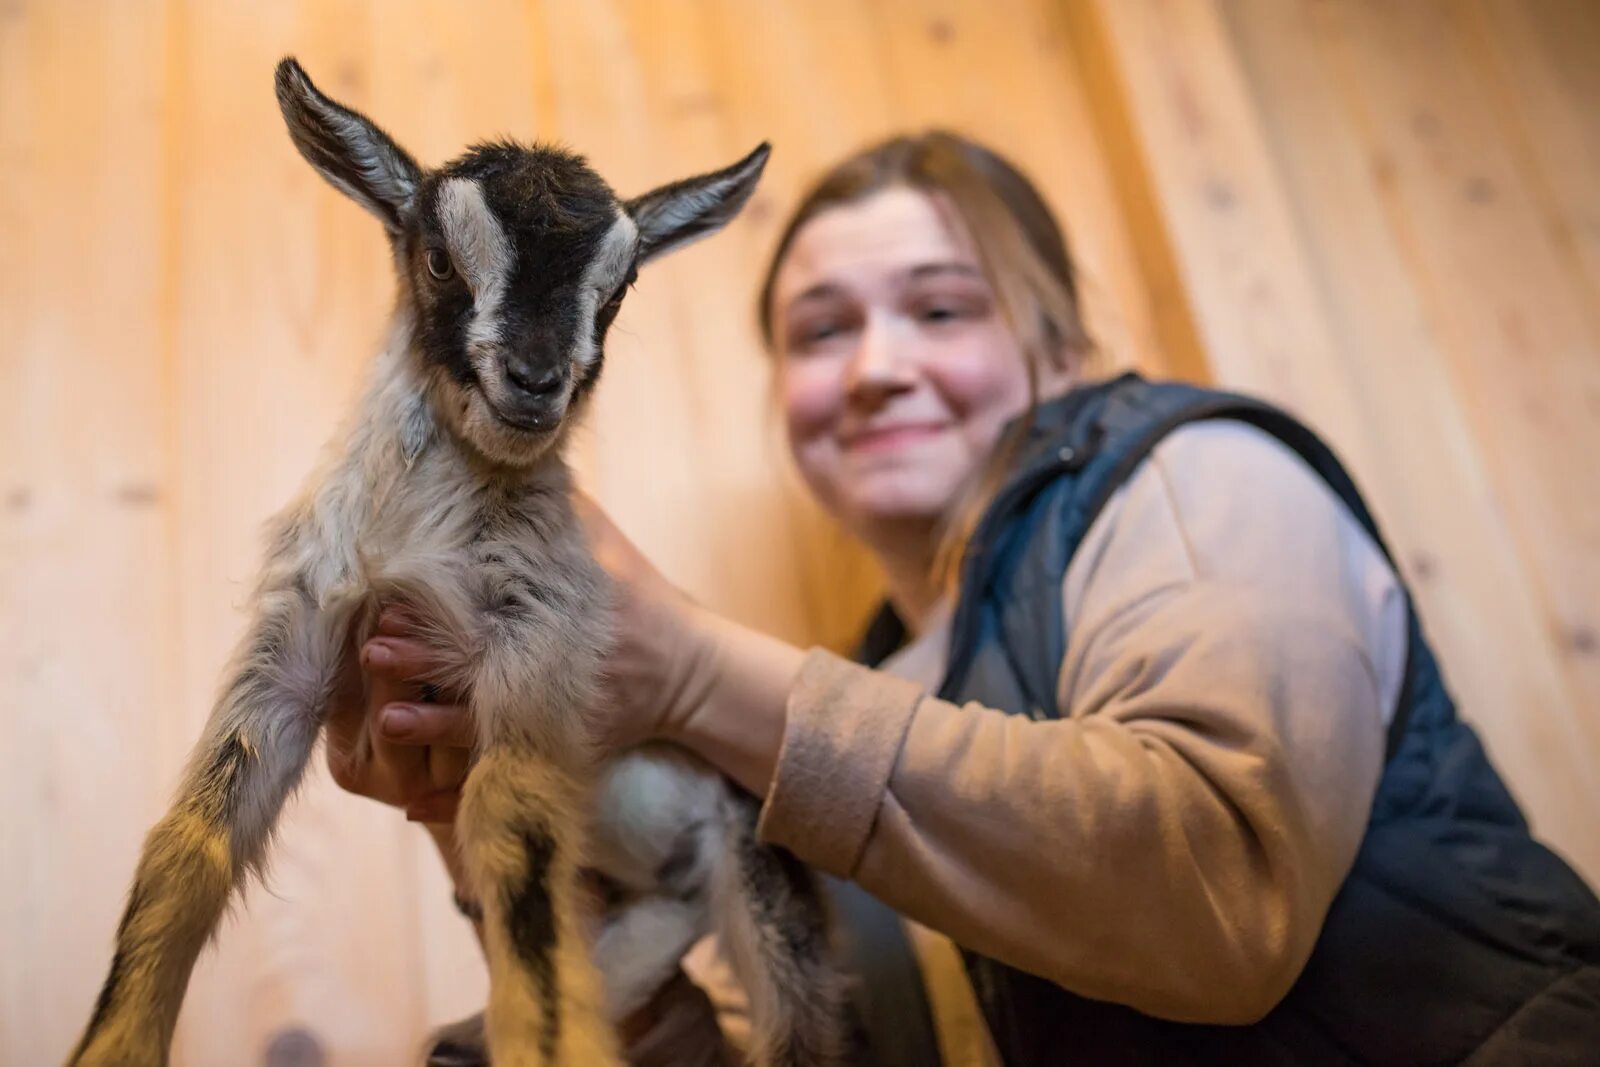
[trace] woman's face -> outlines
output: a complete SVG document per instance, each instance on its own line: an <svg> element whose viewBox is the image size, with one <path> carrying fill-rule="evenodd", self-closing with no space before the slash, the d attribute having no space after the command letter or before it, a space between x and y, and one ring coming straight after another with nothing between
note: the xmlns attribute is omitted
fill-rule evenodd
<svg viewBox="0 0 1600 1067"><path fill-rule="evenodd" d="M781 395L791 449L804 478L824 506L857 531L877 523L938 519L947 513L967 479L986 461L1005 423L1025 409L1029 395L1023 354L1001 315L970 240L953 211L928 194L898 186L817 214L797 233L778 272L773 290L774 333L779 354Z"/></svg>

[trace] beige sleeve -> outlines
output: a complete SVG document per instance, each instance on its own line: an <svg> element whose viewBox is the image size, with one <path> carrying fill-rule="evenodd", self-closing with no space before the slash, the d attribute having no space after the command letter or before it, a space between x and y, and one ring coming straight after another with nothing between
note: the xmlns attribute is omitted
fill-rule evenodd
<svg viewBox="0 0 1600 1067"><path fill-rule="evenodd" d="M1135 474L1094 526L1067 576L1068 653L1060 674L1063 720L1038 722L976 705L960 707L923 695L915 686L819 652L811 654L792 692L780 761L762 815L761 834L818 866L855 880L901 912L975 949L1083 994L1185 1022L1245 1023L1269 1011L1298 976L1361 839L1382 762L1385 713L1396 689L1404 644L1404 611L1393 572L1320 481L1276 441L1241 425L1205 424L1175 433Z"/></svg>

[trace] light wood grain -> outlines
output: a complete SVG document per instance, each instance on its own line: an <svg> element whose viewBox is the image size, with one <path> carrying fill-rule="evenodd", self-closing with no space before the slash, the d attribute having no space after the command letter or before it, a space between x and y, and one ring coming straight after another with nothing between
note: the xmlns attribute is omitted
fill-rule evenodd
<svg viewBox="0 0 1600 1067"><path fill-rule="evenodd" d="M1032 173L1068 227L1083 268L1088 316L1109 363L1246 387L1287 403L1329 434L1374 500L1462 702L1542 834L1596 879L1600 842L1588 825L1600 802L1600 311L1599 14L1583 0L935 0L482 0L302 0L289 4L0 1L0 654L14 697L0 713L0 1066L56 1062L89 1012L142 833L163 807L205 714L257 559L259 523L292 493L357 389L394 297L380 227L306 168L284 137L269 85L273 62L292 51L333 94L369 111L425 162L441 162L469 140L507 135L575 145L625 194L732 160L765 138L776 150L760 193L736 227L647 271L613 331L607 378L576 452L581 478L665 571L713 607L799 642L846 643L876 589L870 566L799 489L772 417L770 367L754 331L754 289L786 212L821 168L876 138L937 124L979 136ZM318 762L285 822L268 887L253 889L195 975L175 1054L185 1067L252 1065L288 1031L302 1030L334 1067L406 1063L428 1027L474 1009L484 994L482 967L428 842L391 811L339 794Z"/></svg>
<svg viewBox="0 0 1600 1067"><path fill-rule="evenodd" d="M105 935L117 922L122 878L132 867L143 833L162 805L165 729L173 698L172 547L173 506L164 447L172 412L163 318L171 236L163 206L162 21L139 12L105 10L88 19L70 6L0 11L0 337L0 405L0 669L10 690L0 720L5 769L0 781L0 941L11 961L0 966L0 1064L51 1063L64 1052L64 1035L90 1003L91 973L105 966Z"/></svg>

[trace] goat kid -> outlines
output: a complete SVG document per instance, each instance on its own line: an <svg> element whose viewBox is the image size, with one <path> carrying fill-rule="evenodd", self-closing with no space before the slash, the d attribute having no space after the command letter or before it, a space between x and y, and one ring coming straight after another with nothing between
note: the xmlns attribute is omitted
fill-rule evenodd
<svg viewBox="0 0 1600 1067"><path fill-rule="evenodd" d="M578 157L552 148L482 143L441 168L426 171L370 120L321 94L292 58L276 69L277 96L294 144L316 170L382 220L391 242L400 288L392 334L345 439L304 494L274 521L248 627L171 808L146 838L107 977L72 1066L151 1067L165 1063L189 973L235 889L263 863L270 832L309 759L334 693L355 679L354 651L372 633L380 603L406 606L447 665L432 682L468 694L478 740L458 819L464 860L481 907L491 986L486 1038L495 1067L617 1064L613 1020L646 1000L697 937L717 929L751 995L759 1064L840 1063L847 1046L843 984L829 957L827 924L816 881L792 856L754 841L754 802L685 754L649 746L601 767L585 722L609 636L608 589L572 511L562 445L601 371L604 339L640 263L723 227L750 198L769 153L765 144L732 166L623 201ZM629 892L589 944L578 877L586 863Z"/></svg>

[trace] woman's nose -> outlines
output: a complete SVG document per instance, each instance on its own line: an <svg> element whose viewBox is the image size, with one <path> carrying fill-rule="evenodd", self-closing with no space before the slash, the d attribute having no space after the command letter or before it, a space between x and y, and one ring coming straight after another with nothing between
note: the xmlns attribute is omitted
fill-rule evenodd
<svg viewBox="0 0 1600 1067"><path fill-rule="evenodd" d="M880 397L903 391L915 384L908 353L903 349L907 339L897 336L893 324L874 315L864 324L847 368L847 392L853 396Z"/></svg>

